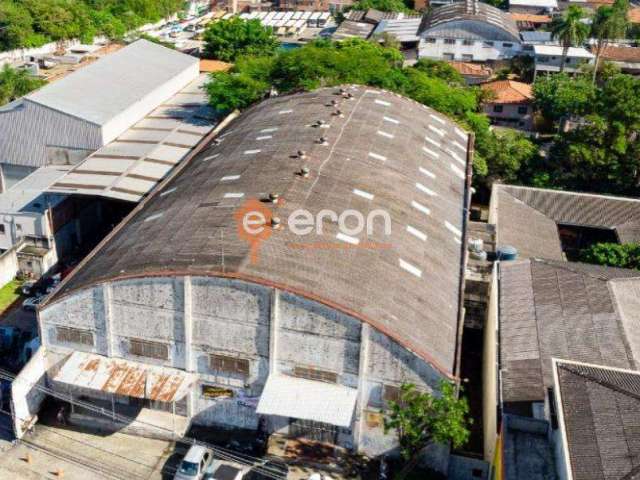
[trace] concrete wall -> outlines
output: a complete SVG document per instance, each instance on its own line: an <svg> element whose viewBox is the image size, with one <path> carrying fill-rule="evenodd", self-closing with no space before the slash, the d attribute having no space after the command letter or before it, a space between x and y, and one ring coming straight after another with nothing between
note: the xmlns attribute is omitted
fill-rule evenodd
<svg viewBox="0 0 640 480"><path fill-rule="evenodd" d="M14 431L16 438L20 439L31 425L35 424L40 406L45 397L45 393L36 387L45 387L46 369L44 348L40 347L34 354L29 361L23 368L12 383L11 396L11 408L14 419Z"/></svg>
<svg viewBox="0 0 640 480"><path fill-rule="evenodd" d="M257 402L270 373L291 373L295 365L336 373L338 383L359 390L351 429L340 429L339 444L352 446L370 455L386 453L396 448L396 437L384 434L381 420L384 407L381 396L384 385L400 386L404 382L412 382L425 391L436 390L441 376L434 368L381 333L355 319L313 301L269 288L241 281L211 277L154 277L113 282L80 291L39 311L39 319L44 344L53 352L67 352L69 347L154 364L161 364L197 373L200 380L188 396L187 411L195 424L256 429L258 423ZM169 345L169 360L163 361L132 356L127 352L128 340L131 336ZM55 325L68 325L93 331L97 342L94 347L60 344L55 337ZM249 360L249 373L247 377L211 371L209 362L211 353ZM428 452L432 463L445 472L448 450L437 447ZM210 399L203 395L202 385L221 387L229 391L224 398ZM284 433L288 432L288 418L272 417L271 429Z"/></svg>
<svg viewBox="0 0 640 480"><path fill-rule="evenodd" d="M497 416L497 410L499 402L498 383L498 299L499 295L498 286L498 275L499 263L496 263L492 272L488 307L484 331L483 364L483 421L484 443L484 459L489 462L493 460L496 446L498 421Z"/></svg>
<svg viewBox="0 0 640 480"><path fill-rule="evenodd" d="M490 119L493 124L528 130L532 128L533 115L532 117L533 107L529 104L510 104L488 103L483 106L483 110ZM493 107L498 106L502 107L502 111L497 113ZM520 113L518 109L522 107L527 109L525 113Z"/></svg>
<svg viewBox="0 0 640 480"><path fill-rule="evenodd" d="M3 252L5 253L0 254L0 288L1 288L8 283L14 279L18 271L18 262L15 247L10 249Z"/></svg>

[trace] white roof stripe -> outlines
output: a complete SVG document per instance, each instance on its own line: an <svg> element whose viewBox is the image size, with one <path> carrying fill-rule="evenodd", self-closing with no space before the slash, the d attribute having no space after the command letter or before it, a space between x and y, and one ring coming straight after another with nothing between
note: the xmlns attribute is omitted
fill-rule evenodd
<svg viewBox="0 0 640 480"><path fill-rule="evenodd" d="M429 208L414 200L414 201L411 202L411 206L421 212L427 215L431 215L429 214L431 213Z"/></svg>
<svg viewBox="0 0 640 480"><path fill-rule="evenodd" d="M243 152L245 155L249 155L256 154L262 151L259 149L253 149L251 150L246 150Z"/></svg>
<svg viewBox="0 0 640 480"><path fill-rule="evenodd" d="M288 110L282 110L277 113L280 114L286 114L291 113L294 111L290 109L286 109Z"/></svg>
<svg viewBox="0 0 640 480"><path fill-rule="evenodd" d="M160 193L160 196L164 196L169 194L175 191L176 189L176 187L173 187L173 188L166 190Z"/></svg>
<svg viewBox="0 0 640 480"><path fill-rule="evenodd" d="M377 104L385 106L390 106L391 104L392 103L383 100L377 99L374 102Z"/></svg>
<svg viewBox="0 0 640 480"><path fill-rule="evenodd" d="M357 189L354 189L353 192L354 194L359 196L368 200L373 200L374 196L374 195L365 191Z"/></svg>
<svg viewBox="0 0 640 480"><path fill-rule="evenodd" d="M377 154L378 153L369 152L369 154L368 155L373 158L378 160L385 161L387 160L387 157Z"/></svg>
<svg viewBox="0 0 640 480"><path fill-rule="evenodd" d="M422 167L419 167L419 171L426 176L432 179L436 179L436 175L430 171Z"/></svg>
<svg viewBox="0 0 640 480"><path fill-rule="evenodd" d="M270 128L265 128L261 130L260 129L260 133L269 133L277 131L280 128L278 127L272 127Z"/></svg>
<svg viewBox="0 0 640 480"><path fill-rule="evenodd" d="M230 193L226 193L224 196L224 198L240 198L244 197L244 193L236 193L232 192Z"/></svg>
<svg viewBox="0 0 640 480"><path fill-rule="evenodd" d="M439 158L439 154L436 152L428 148L423 146L422 148L424 152L425 152L436 158Z"/></svg>
<svg viewBox="0 0 640 480"><path fill-rule="evenodd" d="M156 214L155 214L148 217L143 221L146 222L154 220L163 216L163 212L161 212Z"/></svg>
<svg viewBox="0 0 640 480"><path fill-rule="evenodd" d="M238 175L226 175L228 176L224 176L219 180L223 182L236 180L240 178L242 176Z"/></svg>
<svg viewBox="0 0 640 480"><path fill-rule="evenodd" d="M390 133L384 131L378 130L377 133L378 134L384 137L389 138L394 138L394 135Z"/></svg>
<svg viewBox="0 0 640 480"><path fill-rule="evenodd" d="M467 134L463 131L460 129L456 127L457 128L454 128L455 133L462 139L465 141L467 141Z"/></svg>
<svg viewBox="0 0 640 480"><path fill-rule="evenodd" d="M457 147L465 152L466 152L466 147L464 146L460 143L456 141L451 142Z"/></svg>
<svg viewBox="0 0 640 480"><path fill-rule="evenodd" d="M204 158L203 157L203 162L213 159L217 158L220 154L221 153L216 153L216 154L208 156Z"/></svg>
<svg viewBox="0 0 640 480"><path fill-rule="evenodd" d="M256 137L256 140L264 140L273 138L273 136L271 135L262 135L264 136L260 136Z"/></svg>
<svg viewBox="0 0 640 480"><path fill-rule="evenodd" d="M441 136L441 137L445 135L446 131L442 129L439 129L432 125L428 125L428 128L432 131L436 133Z"/></svg>
<svg viewBox="0 0 640 480"><path fill-rule="evenodd" d="M406 230L411 234L423 241L427 241L427 235L421 231L410 225L407 225Z"/></svg>
<svg viewBox="0 0 640 480"><path fill-rule="evenodd" d="M445 120L442 119L436 115L432 114L430 114L430 117L440 123L444 125L446 124Z"/></svg>
<svg viewBox="0 0 640 480"><path fill-rule="evenodd" d="M337 239L350 244L354 245L358 245L360 241L358 238L354 237L344 234L340 231L336 236Z"/></svg>
<svg viewBox="0 0 640 480"><path fill-rule="evenodd" d="M454 225L447 221L445 221L445 227L455 235L459 237L463 236L462 235L462 232L456 227Z"/></svg>
<svg viewBox="0 0 640 480"><path fill-rule="evenodd" d="M384 121L395 124L399 124L400 123L399 120L386 116L384 116L383 119Z"/></svg>
<svg viewBox="0 0 640 480"><path fill-rule="evenodd" d="M399 265L401 268L419 278L423 277L422 276L422 272L421 270L410 263L400 258L399 259Z"/></svg>
<svg viewBox="0 0 640 480"><path fill-rule="evenodd" d="M415 184L417 189L425 193L430 196L437 196L436 192L428 188L422 184L418 182Z"/></svg>
<svg viewBox="0 0 640 480"><path fill-rule="evenodd" d="M439 148L441 147L440 143L434 140L427 136L425 136L425 140L432 144L433 145Z"/></svg>
<svg viewBox="0 0 640 480"><path fill-rule="evenodd" d="M466 177L464 171L462 170L454 164L452 162L450 165L451 169L456 175L462 179L465 179Z"/></svg>

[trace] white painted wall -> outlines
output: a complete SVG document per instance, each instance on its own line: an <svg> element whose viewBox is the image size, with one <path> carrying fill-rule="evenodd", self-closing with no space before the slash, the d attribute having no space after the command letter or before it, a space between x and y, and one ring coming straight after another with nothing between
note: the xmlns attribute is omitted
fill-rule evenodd
<svg viewBox="0 0 640 480"><path fill-rule="evenodd" d="M431 39L431 41L428 36L420 40L419 47L419 58L427 58L441 60L472 61L479 62L493 60L509 59L516 55L521 51L521 47L520 43L503 41L491 41L492 45L483 41L475 40L452 39L436 38ZM445 43L452 40L456 43ZM449 55L453 55L452 59Z"/></svg>
<svg viewBox="0 0 640 480"><path fill-rule="evenodd" d="M14 431L16 438L20 439L25 433L28 427L35 423L40 406L45 397L44 393L36 387L45 387L45 382L46 366L44 348L40 347L35 353L13 381L11 393L11 408L14 419Z"/></svg>

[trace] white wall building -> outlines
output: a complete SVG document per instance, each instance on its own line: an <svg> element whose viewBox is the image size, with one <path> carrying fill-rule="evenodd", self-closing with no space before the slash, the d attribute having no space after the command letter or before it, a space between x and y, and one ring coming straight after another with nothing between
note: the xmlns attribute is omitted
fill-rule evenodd
<svg viewBox="0 0 640 480"><path fill-rule="evenodd" d="M421 39L419 45L419 57L450 61L481 62L508 59L519 53L521 49L521 42L517 25L508 14L496 8L476 0L467 0L432 9L424 16L418 32Z"/></svg>
<svg viewBox="0 0 640 480"><path fill-rule="evenodd" d="M563 58L563 47L555 45L533 45L536 75L542 72L560 72ZM564 72L570 73L574 73L579 71L581 65L586 64L593 64L595 60L595 56L590 52L584 48L570 47L567 52L565 63Z"/></svg>

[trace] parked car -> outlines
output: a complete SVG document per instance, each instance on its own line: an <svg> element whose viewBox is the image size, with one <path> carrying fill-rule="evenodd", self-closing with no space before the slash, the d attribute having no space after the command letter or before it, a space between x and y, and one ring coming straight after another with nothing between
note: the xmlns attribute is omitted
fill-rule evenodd
<svg viewBox="0 0 640 480"><path fill-rule="evenodd" d="M209 465L213 457L212 452L208 449L202 446L196 445L192 445L179 466L174 477L174 480L200 480L204 477L205 470Z"/></svg>
<svg viewBox="0 0 640 480"><path fill-rule="evenodd" d="M234 463L217 459L214 459L206 470L202 480L242 480L249 471L249 467Z"/></svg>
<svg viewBox="0 0 640 480"><path fill-rule="evenodd" d="M22 284L21 289L22 294L26 296L30 296L36 284L36 280L29 280L27 281L26 281Z"/></svg>
<svg viewBox="0 0 640 480"><path fill-rule="evenodd" d="M35 311L38 305L43 301L44 297L45 296L36 296L28 298L22 303L22 308L27 311Z"/></svg>

